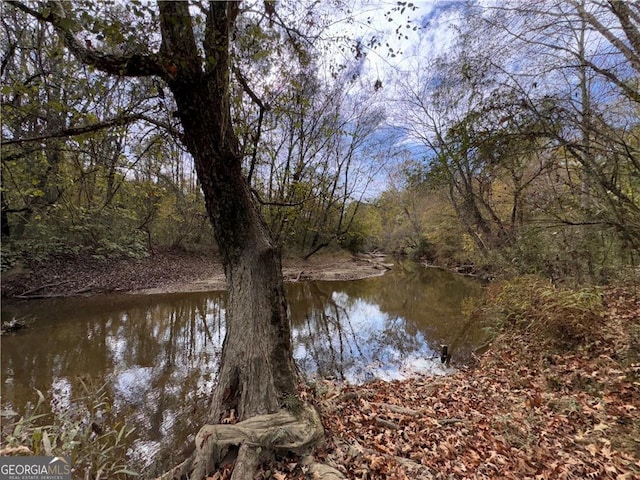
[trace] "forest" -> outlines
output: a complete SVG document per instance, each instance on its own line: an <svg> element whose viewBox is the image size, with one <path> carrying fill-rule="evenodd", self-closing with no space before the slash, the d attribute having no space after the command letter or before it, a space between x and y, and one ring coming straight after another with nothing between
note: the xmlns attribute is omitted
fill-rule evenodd
<svg viewBox="0 0 640 480"><path fill-rule="evenodd" d="M449 46L437 55L414 56L379 79L368 65L367 56L390 58L402 54L382 44L383 31L331 38L324 25L334 21L327 12L308 11L302 19L280 7L278 21L248 13L237 28L244 33L233 45L231 108L247 181L272 234L285 249L307 257L331 245L355 251L379 250L416 256L444 265L463 265L598 282L633 264L639 243L638 170L638 49L636 11L623 3L617 18L597 2L565 4L487 9L459 6L446 15L459 17ZM107 74L80 62L46 24L7 4L3 14L2 247L3 270L22 260L40 262L56 256L81 255L99 259L148 256L161 247L188 249L212 245L213 238L193 162L181 143L176 107L163 82L150 78L128 79ZM107 51L134 53L148 42L139 35L133 44L129 37L153 20L151 6L134 2L132 9L116 4L95 13L91 4L78 6L74 29L85 32L83 41ZM418 9L400 2L386 11L398 37L405 38L404 30L429 29L415 21L403 25L406 10ZM334 49L339 55L329 62L321 49ZM342 17L349 19L349 7L342 5Z"/></svg>
<svg viewBox="0 0 640 480"><path fill-rule="evenodd" d="M452 461L462 433L454 430L439 455L422 457L402 451L408 435L426 435L411 423L420 408L412 395L426 387L414 379L401 394L380 383L373 394L334 385L313 393L297 384L282 276L282 257L302 262L333 254L388 254L485 281L487 299L464 305L465 313L502 337L496 350L531 382L515 393L526 405L516 423L536 424L528 414L571 417L571 406L551 395L585 387L599 394L601 410L581 396L574 411L592 415L576 443L592 455L571 474L572 446L562 443L566 458L545 472L534 466L549 462L551 445L536 445L536 460L500 450L477 424L471 435L492 459L504 454L504 478L632 478L640 472L638 403L640 331L637 289L640 240L640 5L620 0L470 1L307 1L177 2L73 0L45 2L10 0L3 3L0 30L2 115L0 176L3 296L25 298L96 292L65 280L77 270L82 285L93 275L116 276L102 291L133 290L155 285L150 278L128 282L107 268L140 265L141 277L171 276L172 259L216 262L224 270L229 297L227 332L218 380L199 438L203 443L179 471L190 478L402 478L495 478L467 449L463 463ZM291 429L288 438L267 438L264 450L239 437L216 444L230 411L260 432L276 421ZM314 468L275 463L262 450L299 452L316 444L323 430L331 435L333 450L317 453ZM485 385L517 381L491 357L482 359L475 382ZM395 401L401 402L383 439L372 434L368 422ZM436 395L464 395L472 381L461 372ZM545 367L522 366L509 348L527 348ZM469 411L455 410L439 430L457 429ZM217 470L231 445L235 444L236 467ZM564 355L571 364L571 382L554 370ZM614 434L623 439L613 446L588 436ZM556 390L539 392L541 370ZM349 430L369 428L359 441L347 438ZM395 438L400 425L408 425L404 439ZM325 413L322 420L311 406L315 401ZM456 408L473 410L466 399Z"/></svg>

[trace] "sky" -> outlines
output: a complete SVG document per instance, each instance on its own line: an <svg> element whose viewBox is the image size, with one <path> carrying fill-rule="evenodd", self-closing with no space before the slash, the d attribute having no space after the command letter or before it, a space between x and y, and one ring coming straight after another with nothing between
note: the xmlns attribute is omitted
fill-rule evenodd
<svg viewBox="0 0 640 480"><path fill-rule="evenodd" d="M397 81L417 71L419 66L450 48L455 38L454 28L460 17L460 13L467 3L463 1L441 0L422 0L402 2L383 0L361 0L353 3L352 20L344 20L332 26L336 34L341 33L355 39L360 39L365 46L374 36L378 41L376 47L363 49L365 55L359 66L360 88L369 89L378 81L382 83L383 89L381 97L387 114L387 124L380 127L379 137L389 137L392 131L396 131L395 139L399 150L406 150L415 160L429 155L423 144L411 140L403 132L401 103L393 101L403 97ZM401 155L395 159L390 159L385 169L377 174L374 180L368 187L367 197L374 197L387 187L389 175L396 169L399 162L407 159L407 155ZM334 59L337 52L329 51L328 56Z"/></svg>
<svg viewBox="0 0 640 480"><path fill-rule="evenodd" d="M399 6L396 1L380 0L361 0L355 5L353 24L339 23L338 28L349 30L354 38L362 38L364 42L376 36L380 44L375 48L366 50L366 59L363 66L363 74L378 77L387 77L392 72L405 72L414 69L417 64L425 59L441 53L451 46L455 34L451 27L458 21L460 11L465 8L466 2L454 0L419 0L412 2L402 2L406 6Z"/></svg>

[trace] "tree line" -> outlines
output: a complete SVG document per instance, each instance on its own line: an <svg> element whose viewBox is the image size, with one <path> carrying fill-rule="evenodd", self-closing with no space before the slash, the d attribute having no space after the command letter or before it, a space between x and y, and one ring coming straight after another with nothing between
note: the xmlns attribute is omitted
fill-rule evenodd
<svg viewBox="0 0 640 480"><path fill-rule="evenodd" d="M194 162L183 145L176 105L163 81L144 77L131 80L109 74L83 62L64 45L51 24L39 22L22 9L6 7L3 19L2 99L3 117L2 144L2 207L3 269L21 258L42 261L54 256L82 254L104 259L115 256L146 257L158 247L195 248L214 244ZM321 70L325 68L312 58L320 56L308 40L283 40L289 33L270 28L268 17L248 16L241 18L239 29L245 33L234 45L235 64L231 73L231 112L243 160L242 168L254 198L277 241L294 251L307 256L341 240L350 229L368 185L387 160L388 148L375 133L385 114L375 89L363 90L355 71L358 67L356 58L331 66L332 74L325 77ZM137 38L138 44L121 46L133 28L143 29L155 19L151 9L135 1L132 10L117 5L107 9L88 4L69 25L87 29L82 45L91 52L98 48L133 55L145 39ZM300 62L290 63L291 56L300 58Z"/></svg>
<svg viewBox="0 0 640 480"><path fill-rule="evenodd" d="M410 135L422 149L422 158L408 158L378 203L378 234L373 236L378 245L413 252L441 263L490 265L516 273L537 273L556 279L575 277L582 280L605 281L621 268L635 265L640 239L640 155L639 94L640 62L640 6L631 2L573 0L569 2L540 2L532 6L510 1L504 7L484 9L462 6L454 44L445 53L427 61L419 59L399 82L405 122Z"/></svg>
<svg viewBox="0 0 640 480"><path fill-rule="evenodd" d="M244 34L234 45L231 104L246 176L253 196L275 239L289 250L309 256L332 244L356 250L379 249L417 255L440 263L469 264L510 263L517 271L535 271L552 276L576 275L604 280L612 269L633 263L640 240L638 189L638 75L639 71L638 10L634 3L573 1L560 5L549 2L530 7L517 3L490 9L459 5L454 44L439 56L418 59L386 85L359 75L375 42L342 42L343 60L328 64L321 60L321 27L300 41L282 41L290 32L269 29L267 20L247 16L240 21ZM2 63L3 93L2 222L4 268L23 256L43 260L52 255L87 253L96 257L149 255L158 246L186 248L211 245L212 235L193 161L182 145L175 104L162 82L144 77L128 83L84 64L66 49L50 25L38 22L20 9L5 8ZM107 11L118 23L98 22L96 12L82 11L79 21L91 26L84 42L118 50L128 27L154 21L142 5L129 12L117 6ZM387 187L372 194L368 188L384 175Z"/></svg>

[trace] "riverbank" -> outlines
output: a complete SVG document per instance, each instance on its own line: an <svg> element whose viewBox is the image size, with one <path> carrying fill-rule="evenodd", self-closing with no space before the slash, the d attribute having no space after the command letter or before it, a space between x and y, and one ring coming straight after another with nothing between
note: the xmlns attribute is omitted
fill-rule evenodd
<svg viewBox="0 0 640 480"><path fill-rule="evenodd" d="M129 259L103 260L91 258L68 258L52 259L46 262L16 267L2 274L1 296L24 299L35 298L47 298L121 292L150 294L223 290L225 286L224 272L219 257L212 252L192 253L179 251L165 250L143 259ZM345 252L319 254L307 260L293 256L283 258L283 274L286 281L315 280L353 280L382 274L389 266L379 257L363 255L353 256Z"/></svg>
<svg viewBox="0 0 640 480"><path fill-rule="evenodd" d="M640 478L640 295L635 287L610 287L602 290L603 313L595 337L563 349L528 329L500 334L487 352L472 366L445 377L417 377L402 381L389 382L375 381L359 386L341 385L321 379L306 387L300 394L319 408L326 432L326 443L314 451L314 460L334 467L348 478L387 479L491 479L495 478L570 479L629 479ZM129 291L194 288L202 281L222 274L222 268L206 256L172 259L167 255L153 260L161 265L154 271L144 261L113 264L101 271L100 281L89 265L76 265L80 272L60 268L30 285L23 280L21 289L36 289L30 295L51 294L58 285L80 289L93 285L129 287ZM285 259L285 274L289 280L316 279L351 279L379 273L386 269L379 258L334 254L318 256L307 262L297 259ZM314 479L301 459L291 458L264 466L262 478ZM229 479L229 469L216 473L216 479ZM552 304L536 304L541 310ZM36 275L35 270L21 275Z"/></svg>
<svg viewBox="0 0 640 480"><path fill-rule="evenodd" d="M327 446L316 453L316 460L333 466L348 478L387 479L581 479L585 478L627 480L640 478L640 301L637 291L630 288L610 288L603 292L606 309L598 338L569 350L560 350L530 333L503 333L472 368L444 377L420 377L391 383L378 381L359 386L340 386L328 381L320 381L305 393L319 405L327 435ZM269 465L274 478L304 479L304 467L294 463Z"/></svg>

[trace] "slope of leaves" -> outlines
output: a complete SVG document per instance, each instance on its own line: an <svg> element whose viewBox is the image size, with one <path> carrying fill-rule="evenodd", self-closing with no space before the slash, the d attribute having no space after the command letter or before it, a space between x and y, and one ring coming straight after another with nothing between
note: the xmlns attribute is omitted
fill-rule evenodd
<svg viewBox="0 0 640 480"><path fill-rule="evenodd" d="M636 292L621 288L604 291L605 313L598 338L562 354L530 333L503 334L473 368L442 378L419 378L389 383L379 381L360 386L338 386L330 382L320 382L307 394L315 397L324 419L327 436L327 444L315 453L316 459L335 467L348 478L359 479L482 479L486 478L537 479L631 479L640 477L640 301ZM293 461L265 466L261 478L314 478L307 468Z"/></svg>

